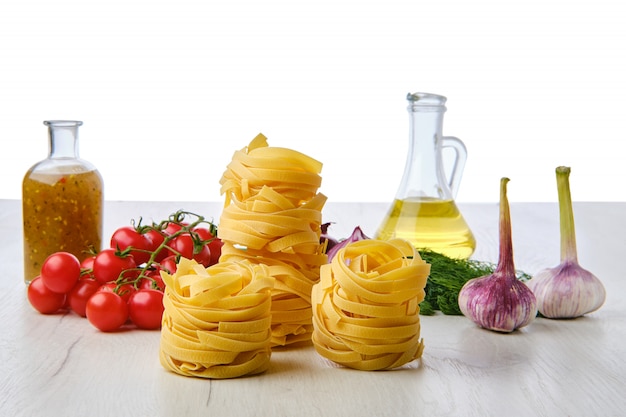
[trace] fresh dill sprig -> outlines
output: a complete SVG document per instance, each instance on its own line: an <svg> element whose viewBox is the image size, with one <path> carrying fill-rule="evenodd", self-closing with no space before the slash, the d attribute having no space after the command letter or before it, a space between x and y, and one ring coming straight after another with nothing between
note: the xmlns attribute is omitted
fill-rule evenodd
<svg viewBox="0 0 626 417"><path fill-rule="evenodd" d="M432 265L425 289L425 297L420 306L420 315L434 315L437 310L447 315L462 315L458 305L458 295L460 290L468 280L490 274L494 272L496 265L492 263L475 260L454 259L442 254L428 250L424 250L419 252L423 260ZM523 281L529 280L531 276L521 271L517 271L517 278Z"/></svg>

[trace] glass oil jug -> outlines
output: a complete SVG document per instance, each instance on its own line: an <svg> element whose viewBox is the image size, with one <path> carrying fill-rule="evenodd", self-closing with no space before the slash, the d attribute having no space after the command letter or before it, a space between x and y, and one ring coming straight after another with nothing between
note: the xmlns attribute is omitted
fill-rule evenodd
<svg viewBox="0 0 626 417"><path fill-rule="evenodd" d="M88 251L92 248L99 251L101 247L103 214L103 182L99 171L90 163L80 158L78 152L78 129L83 123L79 121L57 120L43 122L48 127L49 151L48 157L32 166L24 176L22 184L22 202L24 249L24 282L29 283L40 273L41 267L48 255L60 251L70 252L82 260L88 256Z"/></svg>
<svg viewBox="0 0 626 417"><path fill-rule="evenodd" d="M401 238L411 242L416 248L431 250L455 258L468 259L475 250L476 243L473 235L454 200L456 196L467 157L467 151L462 141L455 137L442 136L443 117L446 110L446 97L425 93L409 93L407 96L410 121L409 149L402 179L393 202L374 237L385 240L396 238ZM453 151L454 159L447 178L443 160L443 151L448 148Z"/></svg>

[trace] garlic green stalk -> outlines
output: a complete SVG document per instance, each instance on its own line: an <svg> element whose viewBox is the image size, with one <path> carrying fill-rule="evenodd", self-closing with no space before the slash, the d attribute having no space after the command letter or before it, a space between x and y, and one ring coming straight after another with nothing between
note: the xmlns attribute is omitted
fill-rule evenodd
<svg viewBox="0 0 626 417"><path fill-rule="evenodd" d="M531 290L522 282L517 279L513 258L510 213L507 195L507 188L508 178L502 178L500 186L499 244L499 260L494 272L490 275L472 279L466 282L460 291L458 299L461 312L479 326L490 330L507 333L528 325L537 315L536 299Z"/></svg>
<svg viewBox="0 0 626 417"><path fill-rule="evenodd" d="M569 181L570 167L556 167L557 186L559 203L561 250L561 263L555 267L545 269L539 272L528 281L528 285L534 293L538 302L538 310L546 318L575 318L599 309L605 301L606 291L601 281L593 274L579 265L577 255L574 221Z"/></svg>

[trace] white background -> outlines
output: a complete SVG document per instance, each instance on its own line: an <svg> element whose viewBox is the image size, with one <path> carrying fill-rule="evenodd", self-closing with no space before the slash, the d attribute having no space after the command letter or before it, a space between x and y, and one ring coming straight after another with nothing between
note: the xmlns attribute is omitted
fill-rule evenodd
<svg viewBox="0 0 626 417"><path fill-rule="evenodd" d="M443 134L461 137L468 147L469 156L457 202L497 202L500 177L508 176L510 201L557 201L554 169L559 165L572 166L571 184L574 201L626 201L622 146L626 132L626 59L626 3L622 0L494 0L480 1L444 0L306 1L78 0L72 1L2 0L0 6L0 198L21 198L21 177L31 165L47 155L47 131L42 122L48 119L75 119L85 121L80 131L80 155L95 164L104 176L108 200L221 201L218 181L233 152L245 146L259 132L266 134L271 145L294 148L324 162L322 192L334 201L392 201L401 176L408 140L408 122L405 97L408 92L425 91L449 97Z"/></svg>

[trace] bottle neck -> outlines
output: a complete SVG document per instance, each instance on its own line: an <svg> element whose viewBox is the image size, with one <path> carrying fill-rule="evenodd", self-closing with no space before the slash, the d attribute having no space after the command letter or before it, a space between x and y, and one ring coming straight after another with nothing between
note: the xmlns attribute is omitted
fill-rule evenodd
<svg viewBox="0 0 626 417"><path fill-rule="evenodd" d="M430 151L435 151L434 145L437 139L440 138L442 133L443 119L444 114L447 110L445 106L446 97L425 93L414 93L407 96L409 104L407 108L410 118L410 139L413 144L421 144Z"/></svg>
<svg viewBox="0 0 626 417"><path fill-rule="evenodd" d="M49 146L49 159L75 159L79 158L78 137L78 129L83 123L79 121L45 121L44 124L48 126Z"/></svg>
<svg viewBox="0 0 626 417"><path fill-rule="evenodd" d="M446 109L438 95L433 100L429 100L432 95L424 98L422 94L418 99L415 95L409 95L409 146L403 179L397 194L397 199L420 198L451 199L451 193L443 176L441 156L441 138L444 113Z"/></svg>

